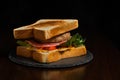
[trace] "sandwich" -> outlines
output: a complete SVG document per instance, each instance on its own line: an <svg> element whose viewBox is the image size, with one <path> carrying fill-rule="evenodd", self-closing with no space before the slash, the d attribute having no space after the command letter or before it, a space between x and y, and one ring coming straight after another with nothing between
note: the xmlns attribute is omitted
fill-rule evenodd
<svg viewBox="0 0 120 80"><path fill-rule="evenodd" d="M85 39L78 33L71 35L70 31L77 29L79 25L78 24L78 20L76 19L41 19L37 21L36 22L29 25L24 26L13 29L13 34L17 44L19 44L16 47L16 55L19 56L27 58L30 58L34 60L35 61L42 63L49 63L58 61L62 59L66 59L68 58L75 57L79 56L86 55L86 47L84 43L85 43Z"/></svg>

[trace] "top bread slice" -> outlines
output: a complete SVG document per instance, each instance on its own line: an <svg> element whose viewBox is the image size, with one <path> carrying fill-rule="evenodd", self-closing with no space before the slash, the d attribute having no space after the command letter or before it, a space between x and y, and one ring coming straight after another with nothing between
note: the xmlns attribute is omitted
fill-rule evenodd
<svg viewBox="0 0 120 80"><path fill-rule="evenodd" d="M17 28L16 27L13 31L15 40L16 39L25 39L34 37L35 39L40 40L46 40L61 34L75 29L78 28L78 20L76 19L41 19L34 23L29 25Z"/></svg>

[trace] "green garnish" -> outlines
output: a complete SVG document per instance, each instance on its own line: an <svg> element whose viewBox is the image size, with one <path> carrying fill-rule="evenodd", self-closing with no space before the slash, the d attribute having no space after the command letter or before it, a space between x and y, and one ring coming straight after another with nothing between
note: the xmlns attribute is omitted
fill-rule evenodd
<svg viewBox="0 0 120 80"><path fill-rule="evenodd" d="M67 46L73 46L78 47L82 45L84 45L85 39L83 39L81 35L78 33L76 33L76 34L72 36L70 40L69 40L64 44Z"/></svg>
<svg viewBox="0 0 120 80"><path fill-rule="evenodd" d="M31 47L31 45L24 41L18 40L16 43L21 46Z"/></svg>

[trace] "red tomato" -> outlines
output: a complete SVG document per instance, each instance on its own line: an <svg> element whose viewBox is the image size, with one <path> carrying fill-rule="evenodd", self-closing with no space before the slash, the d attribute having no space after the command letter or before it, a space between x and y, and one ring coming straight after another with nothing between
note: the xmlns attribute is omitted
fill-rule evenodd
<svg viewBox="0 0 120 80"><path fill-rule="evenodd" d="M42 49L48 50L52 50L56 49L56 46L52 46L50 47L45 47Z"/></svg>

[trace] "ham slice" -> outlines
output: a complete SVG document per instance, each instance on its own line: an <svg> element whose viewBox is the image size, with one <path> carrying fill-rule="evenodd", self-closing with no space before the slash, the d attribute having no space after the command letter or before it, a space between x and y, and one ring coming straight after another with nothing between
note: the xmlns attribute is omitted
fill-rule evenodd
<svg viewBox="0 0 120 80"><path fill-rule="evenodd" d="M60 42L48 43L39 43L32 40L26 40L26 42L34 47L39 48L45 47L58 46L66 42L67 40L62 41Z"/></svg>

